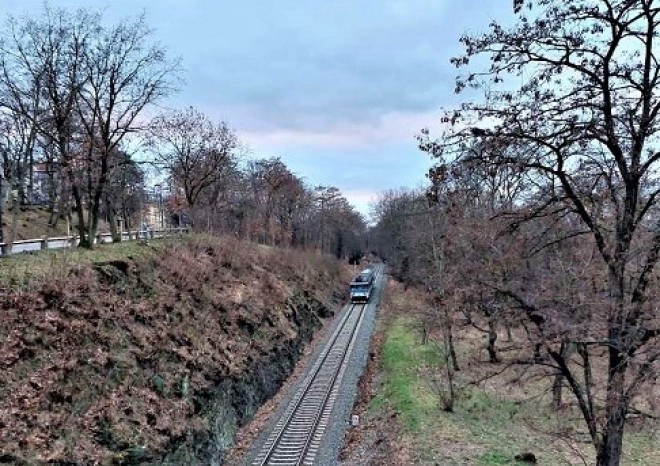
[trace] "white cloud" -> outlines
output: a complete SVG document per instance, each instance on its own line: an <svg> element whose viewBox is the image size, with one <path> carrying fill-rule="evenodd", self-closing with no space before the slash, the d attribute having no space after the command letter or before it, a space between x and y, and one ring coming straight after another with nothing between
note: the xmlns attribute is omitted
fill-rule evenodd
<svg viewBox="0 0 660 466"><path fill-rule="evenodd" d="M352 124L347 122L339 124L320 130L302 130L279 129L259 131L241 131L241 137L251 146L259 150L265 149L278 151L294 147L355 148L365 148L378 144L407 141L414 145L414 138L422 128L431 126L436 128L439 124L439 112L428 112L419 114L401 113L389 113L382 116L376 124L368 123Z"/></svg>
<svg viewBox="0 0 660 466"><path fill-rule="evenodd" d="M361 213L368 219L370 212L370 207L372 203L378 199L380 191L376 190L358 190L350 189L342 191L343 194L349 202L349 203L353 205L357 211Z"/></svg>

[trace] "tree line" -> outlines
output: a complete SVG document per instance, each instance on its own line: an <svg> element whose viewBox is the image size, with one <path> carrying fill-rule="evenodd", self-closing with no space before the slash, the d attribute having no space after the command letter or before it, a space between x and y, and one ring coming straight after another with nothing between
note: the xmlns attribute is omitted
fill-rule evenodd
<svg viewBox="0 0 660 466"><path fill-rule="evenodd" d="M54 9L46 5L40 15L7 19L0 40L0 220L8 220L9 227L0 229L0 242L12 243L19 211L24 205L45 204L50 212L49 225L53 230L62 219L70 219L83 247L92 248L102 220L107 225L115 241L121 241L121 229L140 228L147 204L156 204L167 225L188 225L200 230L226 233L270 244L313 248L342 257L359 255L365 222L336 188L329 186L310 186L290 171L279 158L248 159L243 153L236 132L224 121L217 122L194 108L167 111L149 119L153 109L182 85L181 60L171 57L155 39L143 16L108 26L98 11ZM160 181L150 186L146 181L149 176Z"/></svg>
<svg viewBox="0 0 660 466"><path fill-rule="evenodd" d="M502 334L519 339L527 350L506 363L514 368L524 368L552 380L552 404L557 411L567 402L580 413L585 434L594 447L598 465L613 466L621 463L624 433L632 418L643 415L657 420L659 413L652 394L660 374L660 297L657 264L660 257L659 160L660 69L657 50L660 19L660 6L656 0L585 0L566 2L555 0L513 1L516 20L511 26L493 22L487 33L461 37L466 52L452 61L457 67L471 70L457 80L457 92L470 89L484 96L445 113L439 138L426 129L419 135L419 147L437 162L428 174L429 190L388 192L376 207L378 222L369 239L404 282L425 288L433 298L448 358L447 379L461 366L452 349L452 335L465 325L480 330L486 336L489 362L500 363L499 339ZM474 71L471 63L480 56L489 59L485 69ZM445 407L451 411L453 399L447 398Z"/></svg>

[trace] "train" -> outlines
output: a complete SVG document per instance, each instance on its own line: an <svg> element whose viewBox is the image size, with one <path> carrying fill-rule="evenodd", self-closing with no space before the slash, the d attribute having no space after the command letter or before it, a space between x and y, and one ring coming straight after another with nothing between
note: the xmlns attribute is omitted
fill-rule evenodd
<svg viewBox="0 0 660 466"><path fill-rule="evenodd" d="M352 303L363 302L368 302L374 287L375 275L373 269L367 268L354 277L350 284L350 300Z"/></svg>

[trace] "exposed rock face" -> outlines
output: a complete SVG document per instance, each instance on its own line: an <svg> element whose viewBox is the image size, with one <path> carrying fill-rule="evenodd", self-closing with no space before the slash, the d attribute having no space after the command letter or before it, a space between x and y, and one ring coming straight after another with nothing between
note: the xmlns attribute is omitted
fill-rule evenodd
<svg viewBox="0 0 660 466"><path fill-rule="evenodd" d="M293 318L292 324L297 327L297 337L274 348L268 353L261 355L248 366L246 371L242 376L229 378L219 381L217 387L208 394L207 407L210 413L211 427L207 432L189 439L172 453L166 455L160 462L173 465L186 464L222 464L226 452L233 444L235 434L238 428L249 422L259 407L277 392L282 384L290 374L303 353L305 347L321 324L319 317L327 317L332 315L332 311L307 293L292 297L289 305Z"/></svg>

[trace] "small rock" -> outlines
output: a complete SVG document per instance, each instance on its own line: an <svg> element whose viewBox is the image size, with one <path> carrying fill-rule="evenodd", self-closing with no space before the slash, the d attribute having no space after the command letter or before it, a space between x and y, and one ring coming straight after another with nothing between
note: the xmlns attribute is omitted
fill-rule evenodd
<svg viewBox="0 0 660 466"><path fill-rule="evenodd" d="M537 460L536 456L532 453L528 452L524 452L515 456L515 460L527 463L533 464L537 464Z"/></svg>
<svg viewBox="0 0 660 466"><path fill-rule="evenodd" d="M15 456L9 453L0 453L0 463L5 464L13 463L19 459Z"/></svg>

